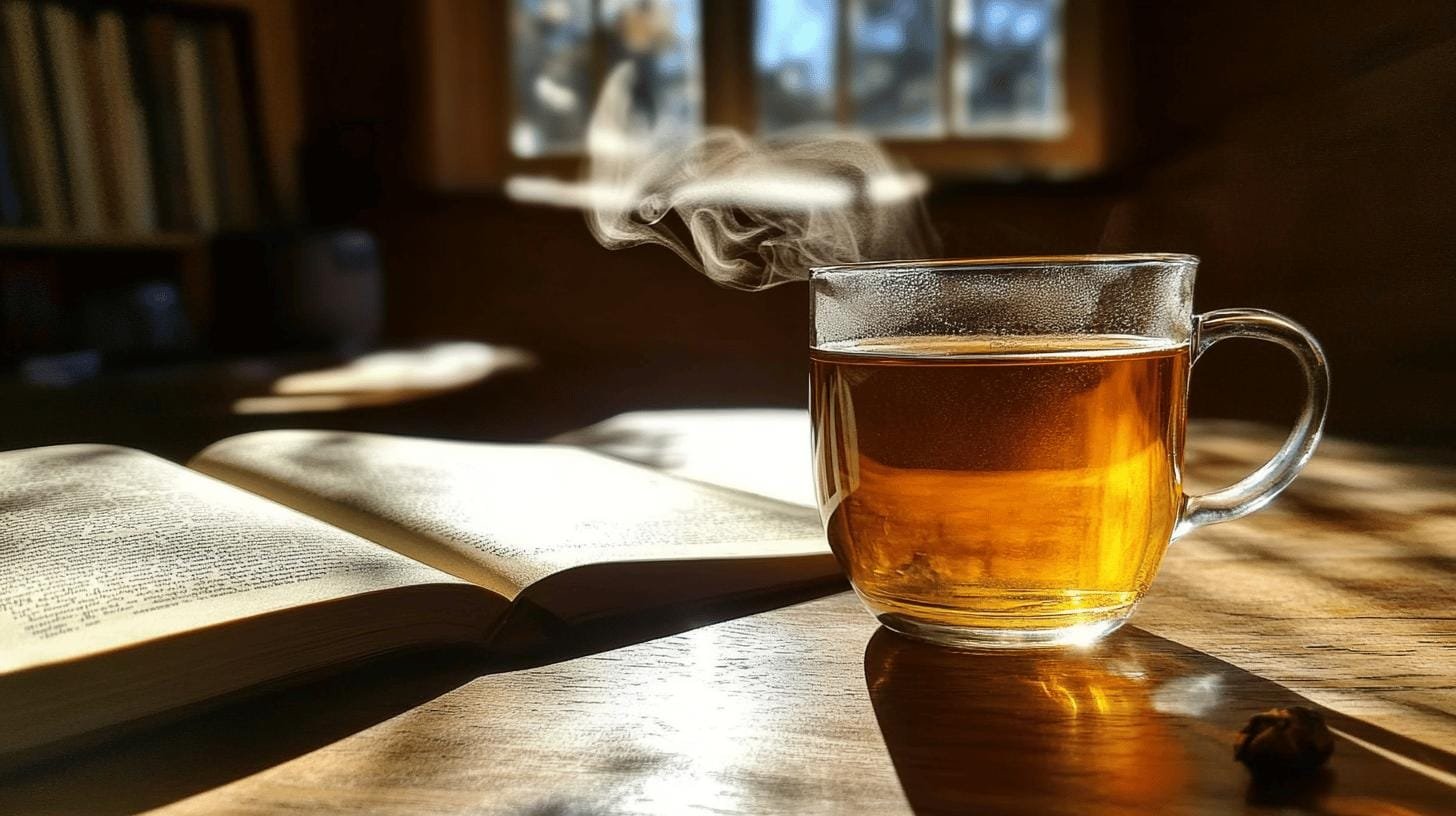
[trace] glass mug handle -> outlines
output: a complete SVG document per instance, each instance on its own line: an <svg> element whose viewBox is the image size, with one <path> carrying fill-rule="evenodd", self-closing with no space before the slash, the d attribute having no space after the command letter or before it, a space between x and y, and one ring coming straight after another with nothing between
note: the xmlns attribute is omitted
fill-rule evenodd
<svg viewBox="0 0 1456 816"><path fill-rule="evenodd" d="M1329 374L1325 355L1315 338L1300 325L1276 313L1262 309L1241 308L1211 311L1194 318L1191 365L1211 346L1221 340L1236 337L1254 338L1275 343L1290 351L1297 359L1303 372L1306 386L1305 399L1295 426L1277 453L1258 469L1233 485L1201 495L1184 497L1174 535L1175 540L1201 526L1240 518L1263 507L1294 480L1312 455L1322 433L1329 399Z"/></svg>

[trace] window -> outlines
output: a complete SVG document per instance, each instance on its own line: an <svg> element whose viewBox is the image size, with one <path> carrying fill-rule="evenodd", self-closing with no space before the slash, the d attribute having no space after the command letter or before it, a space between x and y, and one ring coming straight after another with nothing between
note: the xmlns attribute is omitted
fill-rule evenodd
<svg viewBox="0 0 1456 816"><path fill-rule="evenodd" d="M590 0L516 0L512 25L512 61L516 107L511 133L511 146L518 156L533 156L578 150L590 111L594 81L591 47L592 35L592 4Z"/></svg>
<svg viewBox="0 0 1456 816"><path fill-rule="evenodd" d="M797 128L851 126L889 137L928 138L997 136L1044 137L1060 135L1066 122L1062 106L1060 0L758 0L752 3L752 48L757 132L769 134ZM691 128L703 123L702 30L699 0L515 0L512 43L516 111L510 144L519 157L579 151L594 93L603 71L626 60L634 65L633 107L640 116L653 124Z"/></svg>
<svg viewBox="0 0 1456 816"><path fill-rule="evenodd" d="M836 117L837 53L836 0L775 0L757 3L753 35L754 72L756 79L758 130L770 132L817 123L832 122Z"/></svg>
<svg viewBox="0 0 1456 816"><path fill-rule="evenodd" d="M881 135L918 136L943 136L947 129L942 103L943 63L940 3L930 0L850 0L848 9L849 93L853 124Z"/></svg>
<svg viewBox="0 0 1456 816"><path fill-rule="evenodd" d="M691 0L676 0L672 2L643 3L639 0L601 0L601 24L606 43L607 67L629 61L634 65L635 77L632 97L634 111L648 122L677 129L695 129L701 125L703 118L701 63L701 35L699 5Z"/></svg>
<svg viewBox="0 0 1456 816"><path fill-rule="evenodd" d="M494 185L518 173L574 175L598 89L610 69L623 60L637 67L631 105L642 120L660 127L690 130L711 123L765 136L815 129L855 128L876 134L893 154L934 175L1011 178L1032 175L1054 178L1082 176L1103 169L1112 159L1119 100L1114 84L1121 27L1115 6L1096 0L507 0L441 0L422 5L432 38L422 77L430 126L422 129L422 173L439 189Z"/></svg>
<svg viewBox="0 0 1456 816"><path fill-rule="evenodd" d="M1056 0L959 0L954 4L951 25L958 50L953 79L953 111L957 132L968 135L1060 135L1066 127L1061 69L1062 55L1060 3Z"/></svg>
<svg viewBox="0 0 1456 816"><path fill-rule="evenodd" d="M636 71L632 94L633 110L651 124L694 129L702 124L701 35L698 2L692 0L515 0L512 23L513 81L516 109L511 131L511 150L520 157L579 152L602 72L627 60Z"/></svg>
<svg viewBox="0 0 1456 816"><path fill-rule="evenodd" d="M855 127L889 138L985 137L1044 138L1060 136L1065 129L1061 64L1061 0L757 0L753 37L758 96L758 132L769 133L806 125Z"/></svg>

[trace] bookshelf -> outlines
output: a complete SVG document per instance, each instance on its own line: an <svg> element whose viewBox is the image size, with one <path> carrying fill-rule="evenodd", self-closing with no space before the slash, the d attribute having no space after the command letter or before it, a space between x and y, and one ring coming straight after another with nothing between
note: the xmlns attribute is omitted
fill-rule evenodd
<svg viewBox="0 0 1456 816"><path fill-rule="evenodd" d="M206 236L196 232L164 231L145 233L108 232L92 234L79 234L63 231L34 228L22 228L0 227L0 249L21 250L75 250L79 249L105 251L196 251L206 243Z"/></svg>
<svg viewBox="0 0 1456 816"><path fill-rule="evenodd" d="M94 333L68 325L84 318L93 289L137 284L174 286L197 338L205 336L210 322L210 247L213 234L267 230L296 223L299 211L295 160L303 129L297 35L293 5L275 0L0 0L0 365L37 353L64 353ZM67 325L39 327L47 319Z"/></svg>

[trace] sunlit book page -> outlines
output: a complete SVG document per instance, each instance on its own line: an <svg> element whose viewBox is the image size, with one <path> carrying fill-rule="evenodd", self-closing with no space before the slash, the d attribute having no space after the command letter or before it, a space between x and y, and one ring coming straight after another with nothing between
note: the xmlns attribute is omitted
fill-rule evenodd
<svg viewBox="0 0 1456 816"><path fill-rule="evenodd" d="M583 446L616 457L644 464L679 477L720 485L807 507L815 507L809 419L807 411L790 409L703 409L631 412L555 437L552 442Z"/></svg>
<svg viewBox="0 0 1456 816"><path fill-rule="evenodd" d="M290 608L414 584L459 583L455 579L302 514L142 452L101 445L69 445L0 454L0 506L5 518L0 544L0 672L83 656L208 626Z"/></svg>
<svg viewBox="0 0 1456 816"><path fill-rule="evenodd" d="M225 440L200 453L191 466L345 528L512 599L528 585L573 567L622 562L760 558L828 553L816 513L771 499L720 489L669 476L581 449L551 445L493 445L321 431L269 431Z"/></svg>

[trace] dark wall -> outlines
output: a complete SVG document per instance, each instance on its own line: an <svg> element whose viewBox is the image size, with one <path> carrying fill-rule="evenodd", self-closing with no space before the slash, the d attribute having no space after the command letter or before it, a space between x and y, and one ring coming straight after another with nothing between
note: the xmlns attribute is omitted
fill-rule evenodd
<svg viewBox="0 0 1456 816"><path fill-rule="evenodd" d="M1264 306L1293 315L1325 342L1335 376L1332 431L1392 441L1456 445L1453 375L1456 235L1450 215L1456 200L1456 2L1253 2L1149 2L1128 5L1130 143L1125 160L1102 179L1070 185L941 185L927 204L948 255L1147 250L1191 252L1202 257L1197 307ZM344 16L329 1L300 4L313 131L324 142L353 127L378 140L345 165L345 178L377 176L376 193L324 197L331 217L355 216L380 233L390 277L389 326L394 337L477 337L527 345L565 368L634 371L635 382L653 384L652 404L797 403L803 399L807 309L804 288L792 284L756 296L716 289L664 250L646 247L611 254L594 245L577 212L520 206L495 195L424 197L404 191L398 177L412 110L408 81L409 23L400 3L350 3ZM1194 413L1284 421L1293 415L1295 370L1274 348L1230 343L1200 363L1195 380Z"/></svg>
<svg viewBox="0 0 1456 816"><path fill-rule="evenodd" d="M392 213L375 223L387 235L390 323L396 334L411 337L469 336L525 346L543 355L548 363L577 368L596 366L633 370L633 376L656 378L661 392L653 402L723 404L739 400L800 404L807 390L808 305L804 286L793 283L755 294L718 288L665 249L650 246L609 253L594 242L579 211L525 207L495 196L444 201L426 208ZM703 384L678 392L678 385L692 379Z"/></svg>
<svg viewBox="0 0 1456 816"><path fill-rule="evenodd" d="M1204 257L1197 297L1200 308L1258 304L1293 315L1324 341L1335 379L1330 425L1337 432L1398 441L1456 443L1456 414L1449 407L1456 390L1456 330L1450 312L1456 301L1456 235L1451 212L1456 200L1456 4L1445 2L1241 2L1136 4L1131 16L1141 159L1130 195L1119 200L1108 226L1104 248L1175 247ZM1237 415L1293 375L1291 368L1255 363L1255 354L1221 349L1210 357L1195 407L1206 414Z"/></svg>

